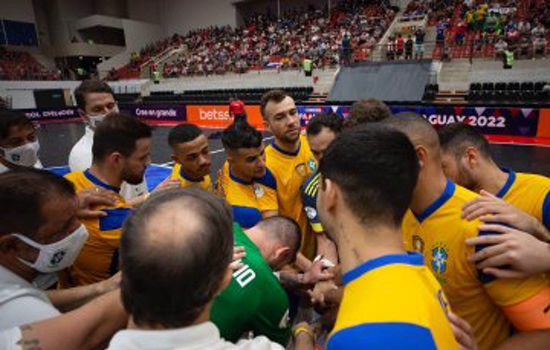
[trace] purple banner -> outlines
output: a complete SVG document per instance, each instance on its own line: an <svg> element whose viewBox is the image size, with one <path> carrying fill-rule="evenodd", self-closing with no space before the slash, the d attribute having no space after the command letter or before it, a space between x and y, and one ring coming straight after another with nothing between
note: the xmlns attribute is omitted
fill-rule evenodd
<svg viewBox="0 0 550 350"><path fill-rule="evenodd" d="M76 107L66 107L68 108L61 109L43 110L33 109L21 110L27 117L33 121L38 122L46 121L49 122L59 122L77 119L81 119L78 113Z"/></svg>
<svg viewBox="0 0 550 350"><path fill-rule="evenodd" d="M153 105L147 104L148 105L143 104L141 105L132 105L120 106L121 110L128 113L141 119L150 120L159 120L182 121L186 121L186 110L185 105L167 104L158 104Z"/></svg>
<svg viewBox="0 0 550 350"><path fill-rule="evenodd" d="M480 107L424 106L420 107L396 106L391 106L392 113L397 113L405 111L412 111L424 117L436 128L449 124L459 122L467 123L475 127L481 132L488 135L505 135L531 137L535 137L537 134L539 115L539 110L531 108L491 107Z"/></svg>
<svg viewBox="0 0 550 350"><path fill-rule="evenodd" d="M300 117L301 125L304 126L308 124L309 120L318 114L323 113L335 113L347 118L349 114L349 106L337 105L298 105L297 108Z"/></svg>

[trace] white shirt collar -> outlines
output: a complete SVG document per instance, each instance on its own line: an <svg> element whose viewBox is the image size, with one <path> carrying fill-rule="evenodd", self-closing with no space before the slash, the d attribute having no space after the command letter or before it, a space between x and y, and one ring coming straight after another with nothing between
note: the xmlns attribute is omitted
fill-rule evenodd
<svg viewBox="0 0 550 350"><path fill-rule="evenodd" d="M207 349L223 341L220 337L219 329L211 322L205 322L198 325L178 329L168 330L144 330L132 329L119 331L112 339L107 350L113 350L122 349L126 350L141 349L147 349L151 348L158 349Z"/></svg>

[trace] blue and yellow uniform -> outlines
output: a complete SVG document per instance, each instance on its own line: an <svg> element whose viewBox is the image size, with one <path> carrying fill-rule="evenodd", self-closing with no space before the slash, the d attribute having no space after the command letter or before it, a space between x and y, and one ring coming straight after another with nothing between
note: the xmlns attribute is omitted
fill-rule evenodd
<svg viewBox="0 0 550 350"><path fill-rule="evenodd" d="M101 187L107 190L119 200L113 207L101 206L97 208L107 213L107 216L94 219L81 220L89 233L89 237L73 265L59 273L59 280L60 288L66 288L91 284L107 279L118 271L119 263L119 256L118 251L123 223L132 211L131 207L119 193L121 189L109 185L101 181L87 170L83 172L72 172L65 177L74 184L77 193L86 188Z"/></svg>
<svg viewBox="0 0 550 350"><path fill-rule="evenodd" d="M306 179L316 171L316 163L305 136L300 135L300 145L298 150L294 152L288 152L279 148L274 142L266 148L266 160L268 169L271 171L276 180L277 186L277 194L279 210L279 214L294 219L300 225L302 233L302 239L300 251L307 259L313 259L316 252L316 243L315 236L309 228L306 216L303 207L300 194L300 188Z"/></svg>
<svg viewBox="0 0 550 350"><path fill-rule="evenodd" d="M454 350L459 348L446 315L449 306L441 287L424 263L422 255L414 253L383 256L366 262L343 275L344 291L343 297L334 329L327 343L327 350L352 349L391 349Z"/></svg>
<svg viewBox="0 0 550 350"><path fill-rule="evenodd" d="M534 174L518 173L508 170L503 170L509 173L508 180L496 196L533 216L545 225L550 230L550 178Z"/></svg>
<svg viewBox="0 0 550 350"><path fill-rule="evenodd" d="M321 172L317 172L310 176L304 183L301 188L302 202L306 216L309 222L311 227L315 233L321 233L325 231L320 221L317 209L317 194L319 189L320 173Z"/></svg>
<svg viewBox="0 0 550 350"><path fill-rule="evenodd" d="M181 187L197 186L207 191L212 192L213 190L210 175L206 175L201 181L197 181L190 178L183 173L182 169L180 164L176 163L173 168L171 175L171 179L179 179L181 183Z"/></svg>
<svg viewBox="0 0 550 350"><path fill-rule="evenodd" d="M510 336L512 329L511 320L517 327L518 321L514 308L534 298L546 299L547 305L550 300L548 281L543 274L526 279L496 279L477 270L475 266L466 260L475 253L474 249L483 249L483 247L473 247L465 244L466 239L478 236L480 220L468 221L461 218L463 205L475 198L476 194L456 185L449 179L442 195L423 212L416 216L410 210L406 215L402 226L406 250L415 250L425 255L428 266L440 283L448 298L453 311L468 322L472 327L481 350L492 350ZM540 323L548 323L550 316L543 316L543 310L534 310L530 308L532 312L540 312L534 319L542 315L546 320ZM479 234L491 234L485 232Z"/></svg>
<svg viewBox="0 0 550 350"><path fill-rule="evenodd" d="M233 174L227 162L226 162L220 172L218 172L218 179L217 194L228 202L232 207L234 221L244 228L250 228L256 225L262 218L262 213L269 211L278 211L277 194L277 185L275 179L270 171L266 168L266 173L263 177L255 179L251 182L248 182L239 178Z"/></svg>

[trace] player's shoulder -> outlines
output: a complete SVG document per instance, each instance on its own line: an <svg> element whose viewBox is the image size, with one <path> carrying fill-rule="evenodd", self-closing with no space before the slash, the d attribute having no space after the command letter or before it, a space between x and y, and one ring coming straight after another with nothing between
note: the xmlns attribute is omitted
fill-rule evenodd
<svg viewBox="0 0 550 350"><path fill-rule="evenodd" d="M515 181L518 186L525 186L529 188L535 187L540 188L550 189L550 178L542 175L537 174L525 173L516 173L516 181Z"/></svg>
<svg viewBox="0 0 550 350"><path fill-rule="evenodd" d="M320 172L315 172L307 178L304 182L301 187L301 191L303 195L304 196L308 196L312 197L315 196L319 188Z"/></svg>
<svg viewBox="0 0 550 350"><path fill-rule="evenodd" d="M276 190L277 188L277 181L272 171L268 168L267 168L265 173L262 177L255 179L255 182L272 189Z"/></svg>
<svg viewBox="0 0 550 350"><path fill-rule="evenodd" d="M65 178L71 182L76 185L78 184L82 184L84 183L86 179L83 171L72 171L64 176Z"/></svg>

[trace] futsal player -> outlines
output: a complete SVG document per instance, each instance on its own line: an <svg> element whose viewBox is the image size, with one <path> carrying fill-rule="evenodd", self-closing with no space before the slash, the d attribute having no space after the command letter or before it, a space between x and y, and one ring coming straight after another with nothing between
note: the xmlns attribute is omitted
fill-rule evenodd
<svg viewBox="0 0 550 350"><path fill-rule="evenodd" d="M76 88L74 93L79 114L85 122L85 133L81 139L74 145L70 153L68 161L69 167L71 171L87 171L92 165L92 149L95 130L108 115L119 112L118 106L111 88L107 83L96 80L85 80ZM146 182L144 178L141 183L132 185L124 183L121 186L121 194L132 206L138 206L145 200L148 190Z"/></svg>
<svg viewBox="0 0 550 350"><path fill-rule="evenodd" d="M172 158L175 163L171 176L172 179L179 180L181 187L196 186L208 191L213 191L210 174L211 168L211 159L209 146L207 138L197 126L191 123L183 123L172 128L168 137L168 143L172 151Z"/></svg>
<svg viewBox="0 0 550 350"><path fill-rule="evenodd" d="M550 303L550 288L546 276L542 274L523 279L497 279L478 270L467 258L475 254L474 247L466 245L466 240L480 235L491 234L490 232L478 232L480 220L468 221L462 218L462 207L477 195L447 179L442 169L439 139L437 133L425 119L413 113L406 112L397 114L383 122L405 133L415 146L420 165L420 172L410 207L402 226L406 250L416 250L424 255L428 265L440 283L449 300L451 308L471 325L481 350L494 349L509 338L513 330L522 331L550 328L550 315L544 311Z"/></svg>
<svg viewBox="0 0 550 350"><path fill-rule="evenodd" d="M483 190L507 202L529 214L535 218L546 227L546 230L535 222L529 225L532 229L527 231L546 231L541 234L549 238L548 231L550 227L550 179L540 175L514 172L513 170L501 169L492 158L489 143L485 137L472 126L464 123L454 123L446 126L439 130L439 136L442 148L442 163L445 174L458 184L476 192ZM477 202L473 203L470 212L477 212L475 217L486 214L497 214L489 212L492 208L490 204L495 202L490 200L490 195L486 201L482 196Z"/></svg>
<svg viewBox="0 0 550 350"><path fill-rule="evenodd" d="M271 145L266 147L267 166L276 179L279 214L294 219L300 225L302 234L301 252L306 259L313 260L316 252L316 245L315 236L309 227L300 196L300 188L306 179L316 171L316 162L305 137L300 132L300 118L293 98L281 90L272 90L263 95L261 103L261 113L266 127L273 135L274 139ZM305 260L303 265L308 265Z"/></svg>
<svg viewBox="0 0 550 350"><path fill-rule="evenodd" d="M449 305L440 285L425 265L423 257L417 253L407 253L404 247L400 227L412 197L419 169L418 161L413 145L402 133L382 125L367 125L354 128L344 132L328 147L320 163L321 181L317 198L321 222L338 247L343 272L344 294L334 329L327 343L327 349L459 349L446 314L449 310Z"/></svg>
<svg viewBox="0 0 550 350"><path fill-rule="evenodd" d="M300 243L300 228L293 220L278 216L274 216L261 221L253 227L245 231L238 224L234 224L233 229L235 245L244 247L246 255L240 262L244 265L241 269L234 271L230 284L220 295L216 297L212 306L211 319L219 329L222 338L235 343L250 331L256 336L264 335L272 341L286 346L291 336L288 297L275 274L285 266L295 261Z"/></svg>
<svg viewBox="0 0 550 350"><path fill-rule="evenodd" d="M267 169L265 151L261 133L246 122L235 122L228 127L222 132L221 140L227 155L227 162L219 176L217 189L218 195L224 198L231 205L233 213L233 220L245 228L251 228L264 218L278 214L277 185L272 173Z"/></svg>
<svg viewBox="0 0 550 350"><path fill-rule="evenodd" d="M131 212L131 207L120 194L120 187L124 181L130 184L138 184L142 182L146 168L150 161L152 130L150 126L133 117L119 114L112 114L98 125L94 135L92 152L93 156L92 165L89 170L73 172L65 176L73 184L77 192L93 187L101 187L110 193L118 199L116 204L100 208L107 216L82 221L90 236L73 266L59 273L60 288L65 288L90 284L104 280L118 272L119 256L118 250L123 222Z"/></svg>

